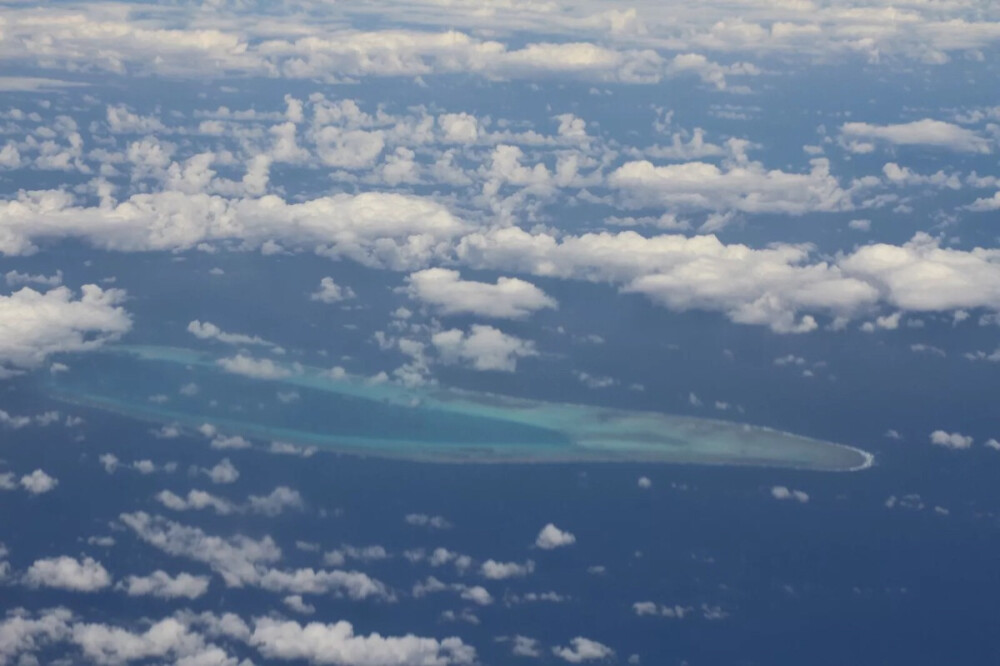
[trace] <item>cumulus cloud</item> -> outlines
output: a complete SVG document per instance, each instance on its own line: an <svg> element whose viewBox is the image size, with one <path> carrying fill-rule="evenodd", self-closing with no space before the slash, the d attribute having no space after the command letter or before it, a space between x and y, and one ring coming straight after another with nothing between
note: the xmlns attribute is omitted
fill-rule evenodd
<svg viewBox="0 0 1000 666"><path fill-rule="evenodd" d="M213 437L210 443L211 448L220 450L233 449L243 449L251 447L253 445L242 436L236 435L229 436L223 435L214 435L214 428L212 434L207 436ZM228 465L223 461L211 470L209 470L209 474L218 469L215 473L221 481L217 482L226 482L222 480L232 475L231 464Z"/></svg>
<svg viewBox="0 0 1000 666"><path fill-rule="evenodd" d="M77 299L68 287L58 287L42 293L26 287L9 295L0 295L0 378L18 369L38 367L52 354L93 350L110 341L115 340L131 329L131 318L119 304L125 300L125 292L118 289L103 290L95 285L84 285L81 289L81 297ZM0 246L6 233L0 222Z"/></svg>
<svg viewBox="0 0 1000 666"><path fill-rule="evenodd" d="M299 660L317 664L327 664L359 666L380 666L387 664L402 666L448 666L452 664L470 664L475 662L476 650L455 636L439 640L409 634L404 636L356 635L350 622L342 621L333 624L311 623L305 625L292 621L282 621L271 618L256 618L249 642L258 649L263 656L269 659Z"/></svg>
<svg viewBox="0 0 1000 666"><path fill-rule="evenodd" d="M960 152L987 154L991 152L991 145L989 141L970 130L951 123L930 119L924 119L906 123L883 125L877 125L861 122L844 123L841 127L841 134L849 148L857 152L867 152L864 141L879 141L902 146L923 146L948 149Z"/></svg>
<svg viewBox="0 0 1000 666"><path fill-rule="evenodd" d="M350 287L344 287L336 284L331 276L322 278L318 289L310 295L310 300L317 301L329 304L357 297L354 292Z"/></svg>
<svg viewBox="0 0 1000 666"><path fill-rule="evenodd" d="M587 661L611 659L615 653L610 647L596 641L583 637L575 637L570 642L570 646L557 646L552 649L554 655L570 663L580 663Z"/></svg>
<svg viewBox="0 0 1000 666"><path fill-rule="evenodd" d="M539 548L547 550L573 545L576 541L576 536L569 532L561 530L551 523L547 523L541 530L537 536L534 544Z"/></svg>
<svg viewBox="0 0 1000 666"><path fill-rule="evenodd" d="M301 595L289 595L284 598L283 602L288 608L294 612L307 615L313 614L316 610L314 606L305 602Z"/></svg>
<svg viewBox="0 0 1000 666"><path fill-rule="evenodd" d="M997 192L991 197L978 198L972 203L965 207L972 212L988 212L1000 210L1000 192Z"/></svg>
<svg viewBox="0 0 1000 666"><path fill-rule="evenodd" d="M195 599L201 596L207 591L210 582L208 576L197 576L182 572L176 576L171 576L164 571L158 570L146 576L129 576L118 583L117 588L122 590L130 596L150 596L166 599L175 599L180 598Z"/></svg>
<svg viewBox="0 0 1000 666"><path fill-rule="evenodd" d="M453 525L445 518L438 515L431 515L420 513L411 513L404 516L404 521L410 525L426 527L439 530L450 529Z"/></svg>
<svg viewBox="0 0 1000 666"><path fill-rule="evenodd" d="M380 545L357 547L349 545L344 545L339 548L324 554L324 563L330 566L343 566L349 558L365 562L376 561L387 559L389 555L385 548Z"/></svg>
<svg viewBox="0 0 1000 666"><path fill-rule="evenodd" d="M102 664L122 664L134 661L155 659L159 661L166 659L173 663L189 665L216 664L228 666L236 662L219 647L205 642L203 637L178 618L171 617L154 622L145 632L137 633L124 628L97 623L76 623L72 629L72 640L81 649L88 662Z"/></svg>
<svg viewBox="0 0 1000 666"><path fill-rule="evenodd" d="M27 491L32 494L42 494L52 491L58 484L58 480L40 469L37 469L29 474L22 476L20 480L20 485Z"/></svg>
<svg viewBox="0 0 1000 666"><path fill-rule="evenodd" d="M237 354L236 356L219 359L216 363L227 372L237 374L256 379L281 379L292 375L292 371L266 358L256 358L242 354Z"/></svg>
<svg viewBox="0 0 1000 666"><path fill-rule="evenodd" d="M482 563L480 569L480 573L486 578L493 580L501 580L511 578L525 577L534 571L535 564L532 560L528 560L523 564L515 562L500 562L490 559Z"/></svg>
<svg viewBox="0 0 1000 666"><path fill-rule="evenodd" d="M188 492L185 498L167 490L162 491L156 495L156 499L165 507L175 511L200 510L210 508L220 515L228 515L238 511L238 507L228 500L218 497L204 491L194 489Z"/></svg>
<svg viewBox="0 0 1000 666"><path fill-rule="evenodd" d="M778 500L793 500L801 503L805 503L809 501L809 495L803 491L790 489L784 486L775 486L771 488L771 496Z"/></svg>
<svg viewBox="0 0 1000 666"><path fill-rule="evenodd" d="M239 477L239 472L228 458L225 458L210 469L203 470L215 484L227 484L234 483Z"/></svg>
<svg viewBox="0 0 1000 666"><path fill-rule="evenodd" d="M210 535L197 528L187 526L142 512L121 514L120 520L142 540L170 555L183 557L207 564L222 577L227 586L236 587L258 583L261 577L261 568L280 559L281 550L268 535L258 540L239 535L227 539Z"/></svg>
<svg viewBox="0 0 1000 666"><path fill-rule="evenodd" d="M461 599L483 606L493 605L494 600L491 594L484 587L476 585L471 586L461 583L446 584L433 576L429 576L425 580L414 585L412 591L414 597L419 598L429 594L447 591L456 592Z"/></svg>
<svg viewBox="0 0 1000 666"><path fill-rule="evenodd" d="M19 429L27 426L32 423L32 419L28 416L12 415L8 412L4 410L0 410L0 424L7 428L14 429Z"/></svg>
<svg viewBox="0 0 1000 666"><path fill-rule="evenodd" d="M273 517L281 514L287 509L303 510L304 502L299 492L286 486L278 486L269 494L265 496L250 496L247 500L251 511Z"/></svg>
<svg viewBox="0 0 1000 666"><path fill-rule="evenodd" d="M958 432L949 433L943 430L935 430L930 435L930 440L932 444L948 448L961 450L970 448L974 441L973 437L964 435Z"/></svg>
<svg viewBox="0 0 1000 666"><path fill-rule="evenodd" d="M865 282L844 276L840 270L825 263L809 265L809 247L785 245L756 250L740 245L725 245L712 235L691 237L668 234L647 238L631 231L613 234L595 233L558 238L544 233L530 233L512 228L467 236L457 250L472 265L516 267L527 273L623 284L624 290L645 294L655 302L675 310L704 309L725 312L731 320L741 323L767 325L778 332L804 332L819 326L811 315L800 315L801 310L851 311L877 302L878 290Z"/></svg>
<svg viewBox="0 0 1000 666"><path fill-rule="evenodd" d="M226 332L222 330L216 325L209 322L202 322L198 320L193 320L188 324L187 331L199 339L208 340L216 340L225 344L238 345L251 345L272 346L272 344L256 335L253 336L244 334Z"/></svg>
<svg viewBox="0 0 1000 666"><path fill-rule="evenodd" d="M471 366L474 370L513 372L516 368L518 359L538 355L534 343L505 333L491 326L485 325L472 325L467 333L457 329L451 329L434 333L431 340L444 363L461 363Z"/></svg>
<svg viewBox="0 0 1000 666"><path fill-rule="evenodd" d="M621 191L628 201L639 207L660 206L682 210L737 211L748 213L781 213L798 215L810 212L847 210L852 207L850 194L839 186L837 179L830 174L829 163L826 159L818 158L811 161L811 170L805 174L786 173L779 170L768 170L760 163L746 161L721 168L711 163L695 162L657 166L646 160L625 163L608 176L609 185Z"/></svg>
<svg viewBox="0 0 1000 666"><path fill-rule="evenodd" d="M89 557L78 560L68 556L35 560L24 575L24 582L31 587L48 587L77 592L94 592L108 587L111 583L111 576L101 563Z"/></svg>
<svg viewBox="0 0 1000 666"><path fill-rule="evenodd" d="M21 609L8 610L7 615L0 623L0 664L15 663L17 655L25 655L24 664L39 663L27 657L54 642L67 640L71 633L72 612L65 608L54 608L39 612L35 617Z"/></svg>
<svg viewBox="0 0 1000 666"><path fill-rule="evenodd" d="M231 199L216 195L171 191L137 194L122 202L98 207L78 207L71 196L61 191L22 193L17 199L0 201L0 253L13 256L34 251L33 239L77 237L98 248L121 251L187 250L203 243L236 239L253 248L276 238L286 245L318 248L325 256L350 258L367 265L403 269L424 264L443 251L442 244L462 232L465 225L440 204L429 199L393 193L340 194L292 204L274 195L243 199ZM91 302L102 293L91 288Z"/></svg>
<svg viewBox="0 0 1000 666"><path fill-rule="evenodd" d="M228 538L209 535L198 528L187 526L143 512L121 514L120 520L143 541L168 554L204 563L221 576L228 587L255 587L281 594L331 594L357 599L371 598L389 600L394 598L392 591L383 583L360 572L335 570L317 570L310 568L283 570L271 566L281 558L281 550L270 536L254 539L240 534Z"/></svg>
<svg viewBox="0 0 1000 666"><path fill-rule="evenodd" d="M285 455L291 455L306 458L310 457L316 453L318 449L314 446L305 446L288 442L272 441L268 449L270 453Z"/></svg>
<svg viewBox="0 0 1000 666"><path fill-rule="evenodd" d="M412 299L431 306L439 313L445 315L468 314L487 317L516 319L525 318L537 310L557 307L556 302L533 284L517 278L500 277L495 284L462 280L458 271L440 268L432 268L410 274L407 280L406 292Z"/></svg>
<svg viewBox="0 0 1000 666"><path fill-rule="evenodd" d="M536 639L520 635L514 635L511 640L511 651L514 656L536 658L541 656L540 642Z"/></svg>
<svg viewBox="0 0 1000 666"><path fill-rule="evenodd" d="M437 121L443 133L443 140L449 143L459 143L463 144L474 143L479 137L479 123L476 117L467 113L449 113L438 116Z"/></svg>
<svg viewBox="0 0 1000 666"><path fill-rule="evenodd" d="M36 275L25 273L21 273L15 270L10 270L5 275L5 280L8 286L16 286L34 284L50 287L57 287L61 285L63 280L63 275L61 270L50 276L38 274Z"/></svg>
<svg viewBox="0 0 1000 666"><path fill-rule="evenodd" d="M720 311L736 323L766 325L778 333L799 333L815 330L820 326L812 313L824 313L834 318L849 318L883 304L906 311L940 311L978 308L1000 309L1000 250L976 248L967 251L940 247L940 241L922 232L901 246L880 243L863 246L830 262L812 260L813 247L806 245L775 244L763 249L723 244L714 234L689 237L668 234L646 238L632 231L558 236L511 227L466 235L457 248L460 258L480 268L507 268L538 275L616 283L625 291L641 293L675 311L695 309Z"/></svg>
<svg viewBox="0 0 1000 666"><path fill-rule="evenodd" d="M843 272L878 288L887 303L909 311L946 311L981 307L1000 311L1000 250L977 248L968 251L940 248L940 241L924 233L918 233L904 245L898 246L881 243L864 246L838 261Z"/></svg>

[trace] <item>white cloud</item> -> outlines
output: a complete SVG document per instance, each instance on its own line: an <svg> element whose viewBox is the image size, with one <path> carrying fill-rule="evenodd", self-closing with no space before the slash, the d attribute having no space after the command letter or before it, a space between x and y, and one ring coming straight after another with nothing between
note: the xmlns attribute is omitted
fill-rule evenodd
<svg viewBox="0 0 1000 666"><path fill-rule="evenodd" d="M414 300L433 306L438 313L445 315L469 314L487 317L521 319L540 309L557 307L557 303L536 286L519 278L499 277L496 284L462 280L458 271L441 268L431 268L410 274L407 280L406 293Z"/></svg>
<svg viewBox="0 0 1000 666"><path fill-rule="evenodd" d="M548 550L573 545L576 541L576 536L569 532L561 530L551 523L547 523L540 531L535 541L535 545L541 549Z"/></svg>
<svg viewBox="0 0 1000 666"><path fill-rule="evenodd" d="M115 455L108 453L99 456L99 461L104 468L107 474L111 474L115 472L120 465L120 461Z"/></svg>
<svg viewBox="0 0 1000 666"><path fill-rule="evenodd" d="M135 633L123 628L95 623L78 623L73 626L72 639L82 651L86 659L92 663L112 665L128 663L134 661L155 659L159 661L165 659L180 666L236 666L236 660L230 657L219 647L206 643L201 635L193 631L183 622L176 618L167 618L153 623L144 633Z"/></svg>
<svg viewBox="0 0 1000 666"><path fill-rule="evenodd" d="M151 460L140 460L132 462L132 468L139 472L141 474L146 475L151 474L156 471L156 466Z"/></svg>
<svg viewBox="0 0 1000 666"><path fill-rule="evenodd" d="M249 641L266 659L300 660L312 663L359 666L382 666L386 664L397 666L448 666L452 664L470 664L476 661L475 649L454 636L440 640L410 635L396 637L373 634L366 636L356 635L350 622L341 621L334 624L312 623L305 625L292 621L282 621L271 618L257 618Z"/></svg>
<svg viewBox="0 0 1000 666"><path fill-rule="evenodd" d="M450 591L458 593L461 599L483 606L493 605L494 599L487 589L481 586L471 586L461 583L446 584L433 576L429 576L424 581L416 583L413 587L412 593L415 598L419 598L429 594Z"/></svg>
<svg viewBox="0 0 1000 666"><path fill-rule="evenodd" d="M845 274L860 279L878 288L885 300L893 306L910 311L944 311L982 307L1000 311L1000 250L977 248L967 251L942 248L939 241L924 233L918 233L908 242L901 246L880 243L862 247L838 262Z"/></svg>
<svg viewBox="0 0 1000 666"><path fill-rule="evenodd" d="M570 663L581 663L585 661L610 659L615 655L614 650L603 644L593 640L582 637L575 637L570 642L570 647L559 646L552 649L554 655Z"/></svg>
<svg viewBox="0 0 1000 666"><path fill-rule="evenodd" d="M957 190L962 188L961 180L956 173L947 174L942 170L930 175L921 175L906 167L902 167L895 163L890 162L883 165L883 173L888 181L894 185L907 187L924 186L942 187Z"/></svg>
<svg viewBox="0 0 1000 666"><path fill-rule="evenodd" d="M987 154L991 152L990 142L972 131L950 123L929 119L924 119L906 123L883 125L877 125L861 122L844 123L841 127L841 135L847 142L876 140L898 145L946 148L954 151Z"/></svg>
<svg viewBox="0 0 1000 666"><path fill-rule="evenodd" d="M524 340L508 334L488 325L472 325L467 333L455 328L434 333L431 340L444 363L466 363L476 370L513 372L516 368L518 358L538 356L533 342Z"/></svg>
<svg viewBox="0 0 1000 666"><path fill-rule="evenodd" d="M57 479L49 475L39 468L29 474L22 476L20 480L20 485L27 491L32 494L43 494L49 492L55 488L59 483Z"/></svg>
<svg viewBox="0 0 1000 666"><path fill-rule="evenodd" d="M660 206L682 210L737 211L749 213L782 213L796 215L811 212L849 210L852 206L850 196L830 173L828 159L811 159L811 170L805 174L788 173L777 170L768 170L761 163L748 161L728 164L722 169L712 163L696 162L655 166L648 161L626 162L607 177L609 185L622 191L627 201L639 207Z"/></svg>
<svg viewBox="0 0 1000 666"><path fill-rule="evenodd" d="M212 495L204 491L194 489L189 491L186 497L181 497L170 491L166 490L162 491L156 495L156 499L164 506L175 511L200 510L210 508L220 515L228 515L238 511L238 507L228 500Z"/></svg>
<svg viewBox="0 0 1000 666"><path fill-rule="evenodd" d="M267 358L259 359L242 354L238 354L233 357L219 359L216 363L227 372L257 379L278 379L291 376L292 371L279 365L272 360Z"/></svg>
<svg viewBox="0 0 1000 666"><path fill-rule="evenodd" d="M385 548L380 545L376 545L361 547L357 547L349 545L344 545L339 548L324 554L324 563L330 566L343 566L349 558L365 562L378 561L387 559L389 555Z"/></svg>
<svg viewBox="0 0 1000 666"><path fill-rule="evenodd" d="M108 126L112 133L125 133L146 135L158 133L166 129L160 120L153 116L142 116L133 112L124 105L107 105L106 110L106 118Z"/></svg>
<svg viewBox="0 0 1000 666"><path fill-rule="evenodd" d="M730 65L723 65L713 62L703 55L694 53L676 54L667 65L665 72L671 75L690 73L697 75L702 81L718 90L726 90L728 86L726 75L732 75L755 76L760 74L760 69L749 63L737 63ZM746 91L742 87L740 91Z"/></svg>
<svg viewBox="0 0 1000 666"><path fill-rule="evenodd" d="M255 496L251 495L248 499L249 505L251 511L269 516L278 516L287 509L303 510L304 502L299 492L285 486L278 486L269 494L265 496Z"/></svg>
<svg viewBox="0 0 1000 666"><path fill-rule="evenodd" d="M283 602L291 611L298 613L308 615L315 613L315 606L306 603L301 595L290 595L283 598Z"/></svg>
<svg viewBox="0 0 1000 666"><path fill-rule="evenodd" d="M1000 210L1000 190L991 197L976 199L973 203L968 205L966 208L971 211L976 212L988 212Z"/></svg>
<svg viewBox="0 0 1000 666"><path fill-rule="evenodd" d="M484 606L493 604L493 597L486 589L481 586L462 586L460 593L460 597L466 601L470 601L478 605Z"/></svg>
<svg viewBox="0 0 1000 666"><path fill-rule="evenodd" d="M14 429L19 429L27 426L31 424L32 420L29 416L12 415L4 410L0 410L0 424L7 428Z"/></svg>
<svg viewBox="0 0 1000 666"><path fill-rule="evenodd" d="M175 425L164 425L159 428L151 430L150 432L156 439L175 439L181 435L181 431L179 427Z"/></svg>
<svg viewBox="0 0 1000 666"><path fill-rule="evenodd" d="M958 432L949 433L942 430L937 430L931 433L930 438L931 443L940 446L953 449L967 449L971 447L974 441L972 437L963 435Z"/></svg>
<svg viewBox="0 0 1000 666"><path fill-rule="evenodd" d="M321 279L318 290L310 295L310 300L317 301L329 304L349 299L355 298L355 292L349 287L343 287L336 284L332 277L325 277Z"/></svg>
<svg viewBox="0 0 1000 666"><path fill-rule="evenodd" d="M17 286L31 284L36 284L49 287L57 287L61 285L63 280L62 270L51 276L41 275L34 275L25 273L21 273L15 270L10 270L5 275L5 279L8 286Z"/></svg>
<svg viewBox="0 0 1000 666"><path fill-rule="evenodd" d="M257 583L263 589L279 593L312 594L331 594L339 597L344 596L356 600L372 598L387 601L395 600L394 595L385 584L361 572L336 570L316 570L308 568L287 571L268 569L262 572Z"/></svg>
<svg viewBox="0 0 1000 666"><path fill-rule="evenodd" d="M237 435L230 436L220 435L215 436L209 435L213 437L210 444L211 448L220 450L233 449L245 449L253 446L250 442L241 436ZM225 474L224 469L219 472ZM214 429L211 431L214 433Z"/></svg>
<svg viewBox="0 0 1000 666"><path fill-rule="evenodd" d="M130 596L152 596L165 599L175 599L180 598L195 599L201 596L207 591L210 582L208 576L196 576L183 572L173 577L161 570L157 570L147 576L129 576L118 583L117 588L124 590Z"/></svg>
<svg viewBox="0 0 1000 666"><path fill-rule="evenodd" d="M226 344L235 345L250 345L273 346L272 344L256 335L252 336L244 334L226 332L222 330L216 325L209 322L202 322L198 320L193 320L188 324L187 331L200 339L207 340L213 339Z"/></svg>
<svg viewBox="0 0 1000 666"><path fill-rule="evenodd" d="M646 476L643 476L638 479L637 484L639 488L645 489L649 489L652 485L652 481Z"/></svg>
<svg viewBox="0 0 1000 666"><path fill-rule="evenodd" d="M385 600L395 599L393 593L385 584L362 573L353 571L301 569L281 570L269 566L281 559L281 550L268 535L256 540L239 534L226 538L206 534L201 529L184 525L142 512L122 514L119 519L142 540L168 554L204 563L221 576L228 587L251 586L281 594L330 594L357 599L375 598Z"/></svg>
<svg viewBox="0 0 1000 666"><path fill-rule="evenodd" d="M532 560L528 560L523 564L515 562L500 562L490 559L482 563L480 569L480 573L486 578L493 580L501 580L509 578L516 578L526 576L534 571L535 565Z"/></svg>
<svg viewBox="0 0 1000 666"><path fill-rule="evenodd" d="M225 458L210 469L204 470L214 484L227 484L235 482L239 477L239 472L228 458Z"/></svg>
<svg viewBox="0 0 1000 666"><path fill-rule="evenodd" d="M223 578L227 586L240 587L259 583L261 578L260 567L277 561L281 555L281 550L268 535L258 540L240 535L229 538L208 535L198 528L190 527L142 512L121 514L120 520L142 540L170 555L185 557L208 565Z"/></svg>
<svg viewBox="0 0 1000 666"><path fill-rule="evenodd" d="M419 513L413 513L405 515L404 520L407 524L418 526L425 526L434 529L444 530L452 527L451 523L443 517L438 515L431 515Z"/></svg>
<svg viewBox="0 0 1000 666"><path fill-rule="evenodd" d="M528 637L520 635L515 635L512 639L511 651L514 656L537 658L541 656L540 644L538 640Z"/></svg>
<svg viewBox="0 0 1000 666"><path fill-rule="evenodd" d="M31 368L43 364L50 354L93 350L107 342L117 339L131 329L131 319L120 304L125 298L125 292L118 289L103 290L95 285L83 285L80 299L75 299L72 291L65 287L58 287L42 293L26 287L9 295L0 295L0 376L12 372L11 368ZM4 243L5 230L0 222L0 246Z"/></svg>
<svg viewBox="0 0 1000 666"><path fill-rule="evenodd" d="M802 503L807 503L810 499L808 494L803 491L790 489L784 486L775 486L771 488L771 495L778 500L793 500Z"/></svg>
<svg viewBox="0 0 1000 666"><path fill-rule="evenodd" d="M306 458L310 457L316 453L318 449L314 446L304 446L288 442L272 441L268 449L270 453L286 455L292 455Z"/></svg>
<svg viewBox="0 0 1000 666"><path fill-rule="evenodd" d="M27 665L39 662L29 656L52 643L65 640L70 636L73 613L65 608L53 608L39 612L35 618L22 609L8 610L7 615L0 623L0 664L23 663ZM14 660L18 655L22 655L23 662Z"/></svg>
<svg viewBox="0 0 1000 666"><path fill-rule="evenodd" d="M626 291L643 293L655 302L678 311L697 309L720 311L737 323L767 325L777 332L787 333L812 331L819 326L812 315L801 311L825 311L837 314L849 314L877 303L879 290L861 279L846 276L838 267L825 263L808 264L811 247L798 245L776 245L759 250L736 244L726 246L713 235L694 236L662 235L647 238L631 231L616 233L594 233L560 238L541 232L531 233L511 227L467 235L458 246L458 255L468 263L480 267L512 269L539 275L617 283Z"/></svg>
<svg viewBox="0 0 1000 666"><path fill-rule="evenodd" d="M108 587L111 583L111 576L101 563L89 557L79 560L66 556L36 560L24 575L24 582L31 587L49 587L78 592L93 592Z"/></svg>
<svg viewBox="0 0 1000 666"><path fill-rule="evenodd" d="M11 256L33 252L32 239L77 237L99 248L120 251L149 251L189 249L203 243L237 239L252 248L277 238L284 245L317 249L326 256L351 258L366 265L403 269L424 266L429 259L443 252L442 244L462 232L466 226L442 205L429 199L392 193L339 194L293 204L273 195L233 200L217 195L171 191L136 194L121 202L108 201L97 207L78 207L71 196L58 190L20 194L17 199L0 201L0 252Z"/></svg>
<svg viewBox="0 0 1000 666"><path fill-rule="evenodd" d="M878 329L889 330L895 330L899 328L899 324L902 314L901 312L896 312L891 314L877 317L874 321L863 323L859 330L870 333L874 332Z"/></svg>
<svg viewBox="0 0 1000 666"><path fill-rule="evenodd" d="M765 325L780 333L808 332L820 326L811 312L849 319L882 303L903 311L942 311L982 307L1000 311L1000 250L977 248L966 251L940 247L940 241L920 232L902 246L879 243L864 246L831 262L811 262L812 246L775 244L763 249L723 244L713 235L694 236L663 235L647 238L631 231L558 237L542 232L531 233L512 227L467 235L458 246L459 257L476 267L512 269L539 275L617 283L626 291L642 293L675 311L694 309L721 311L736 323Z"/></svg>
<svg viewBox="0 0 1000 666"><path fill-rule="evenodd" d="M596 390L609 388L615 386L619 383L616 379L606 376L595 376L583 371L574 371L573 374L583 385L590 389Z"/></svg>
<svg viewBox="0 0 1000 666"><path fill-rule="evenodd" d="M437 121L444 134L443 138L446 142L463 144L474 143L479 137L479 124L475 116L465 113L449 113L438 116Z"/></svg>

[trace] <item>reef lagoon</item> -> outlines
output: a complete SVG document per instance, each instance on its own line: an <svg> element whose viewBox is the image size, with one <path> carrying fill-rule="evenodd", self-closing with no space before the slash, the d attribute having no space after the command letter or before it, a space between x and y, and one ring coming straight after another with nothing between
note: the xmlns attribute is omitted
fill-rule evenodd
<svg viewBox="0 0 1000 666"><path fill-rule="evenodd" d="M250 376L226 369L226 357L187 349L157 346L117 346L74 359L70 370L37 376L43 390L57 399L155 423L194 429L208 422L226 434L309 445L332 451L433 462L647 462L780 467L829 471L853 471L870 467L874 458L859 448L817 440L763 427L718 420L524 399L436 386L407 387L293 363L267 361L265 376Z"/></svg>

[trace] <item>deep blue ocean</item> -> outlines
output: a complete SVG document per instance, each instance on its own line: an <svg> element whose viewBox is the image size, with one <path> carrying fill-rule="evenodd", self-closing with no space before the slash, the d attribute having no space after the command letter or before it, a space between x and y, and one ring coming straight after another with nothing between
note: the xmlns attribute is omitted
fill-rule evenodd
<svg viewBox="0 0 1000 666"><path fill-rule="evenodd" d="M322 453L303 459L249 450L214 451L201 438L154 439L148 425L88 409L70 410L86 420L85 439L73 442L73 427L3 431L3 458L12 469L41 467L60 480L59 491L39 496L6 493L0 523L14 569L26 568L39 553L90 553L119 577L161 569L204 573L204 565L162 554L114 524L121 511L165 512L152 495L166 487L179 494L209 485L204 476L189 475L189 466L210 467L227 456L241 472L236 484L206 489L236 501L280 483L299 489L308 507L280 516L215 516L205 511L168 515L216 535L272 536L283 549L282 567L321 566L319 553L295 549L298 540L316 543L326 552L344 544L385 546L390 559L355 565L399 591L398 602L340 600L326 596L307 597L321 621L350 620L358 632L406 633L441 637L457 634L477 648L483 664L512 663L508 645L493 639L521 633L555 645L581 634L613 647L622 661L636 653L644 664L991 664L1000 657L992 637L993 607L1000 590L995 558L1000 549L993 451L954 457L946 451L905 451L909 472L899 471L903 453L887 445L876 468L860 473L826 474L776 470L635 465L457 465L399 462ZM193 601L132 600L112 590L85 595L10 586L3 589L4 607L42 608L67 602L94 620L127 621L142 612L157 618L177 608L265 614L274 608L275 596L257 589L227 589L216 576L205 596ZM485 581L475 573L408 563L401 555L407 549L441 546L483 560L536 561L536 572L522 579ZM440 613L471 606L448 593L412 599L410 588L429 574L450 583L484 584L496 600L491 606L472 608L482 625L445 623ZM177 461L177 472L145 475L123 469L109 477L97 459L106 452L123 460ZM716 608L726 617L708 620L698 611L682 619L635 616L633 602ZM549 521L577 535L575 546L549 552L531 547L536 532ZM454 527L433 532L404 523L404 516L414 512L447 517ZM777 484L808 491L809 503L776 501L768 491ZM886 498L919 492L924 509L886 508ZM513 603L513 595L553 591L566 598L561 602ZM12 390L5 403L13 408L43 405L37 398ZM110 549L86 544L95 535L113 535L117 542ZM636 486L641 475L653 481L648 490ZM935 504L950 510L947 516L933 512Z"/></svg>

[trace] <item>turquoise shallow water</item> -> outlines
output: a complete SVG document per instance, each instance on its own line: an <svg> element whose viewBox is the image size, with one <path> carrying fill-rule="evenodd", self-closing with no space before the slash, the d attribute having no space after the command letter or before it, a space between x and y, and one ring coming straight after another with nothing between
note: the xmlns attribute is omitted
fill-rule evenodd
<svg viewBox="0 0 1000 666"><path fill-rule="evenodd" d="M184 349L164 347L121 346L75 360L71 370L43 378L44 388L57 398L149 421L193 428L209 422L226 433L315 445L332 450L417 460L459 462L649 461L675 463L775 466L837 471L860 469L869 466L872 457L858 449L744 424L654 413L530 400L437 387L413 389L349 376L334 377L320 369L279 363L280 379L257 379L224 371L215 355ZM196 394L181 393L182 386L197 385Z"/></svg>

